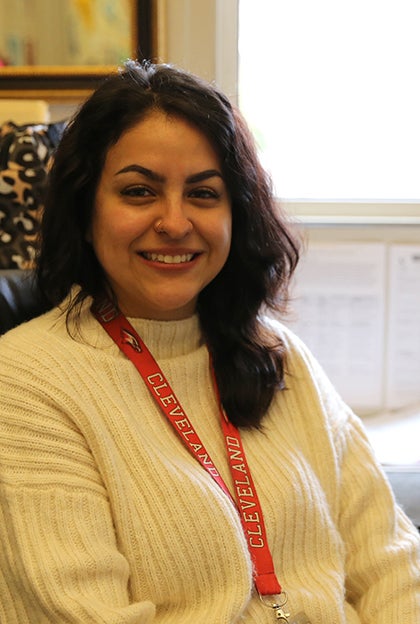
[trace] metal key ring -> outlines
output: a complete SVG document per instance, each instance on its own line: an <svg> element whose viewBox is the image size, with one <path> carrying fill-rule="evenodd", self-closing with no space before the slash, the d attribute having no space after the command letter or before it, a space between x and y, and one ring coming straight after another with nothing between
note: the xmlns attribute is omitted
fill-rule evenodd
<svg viewBox="0 0 420 624"><path fill-rule="evenodd" d="M286 591L282 591L281 594L276 595L281 599L282 597L282 601L278 602L269 602L266 598L266 596L263 596L260 592L259 595L260 600L263 604L263 605L272 609L279 609L283 607L287 602L288 598ZM272 598L274 599L275 597L273 594Z"/></svg>

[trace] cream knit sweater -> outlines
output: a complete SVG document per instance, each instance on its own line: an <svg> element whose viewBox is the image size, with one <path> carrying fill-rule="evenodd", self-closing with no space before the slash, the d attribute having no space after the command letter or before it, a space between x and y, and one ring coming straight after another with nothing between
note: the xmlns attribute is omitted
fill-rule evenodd
<svg viewBox="0 0 420 624"><path fill-rule="evenodd" d="M253 590L251 565L238 514L232 504L181 443L155 405L133 365L119 351L86 309L82 317L81 338L69 338L63 318L53 311L6 334L0 341L0 624L82 623L87 624L183 624L274 623L274 613L260 602ZM243 431L243 441L265 516L268 537L278 576L288 594L290 611L306 610L313 624L420 624L420 553L418 533L398 508L357 419L341 401L310 354L292 334L276 324L288 347L287 390L278 393L266 418L264 432ZM155 356L227 483L231 486L217 406L211 384L207 350L201 341L197 317L175 322L131 320Z"/></svg>

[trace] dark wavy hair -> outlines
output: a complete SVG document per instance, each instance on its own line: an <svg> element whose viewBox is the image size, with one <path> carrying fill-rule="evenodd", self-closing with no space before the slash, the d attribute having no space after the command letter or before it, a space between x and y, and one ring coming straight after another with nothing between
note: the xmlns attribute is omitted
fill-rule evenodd
<svg viewBox="0 0 420 624"><path fill-rule="evenodd" d="M223 269L199 295L197 309L203 333L211 354L222 403L231 421L242 427L259 427L276 390L284 386L285 353L282 344L265 330L258 313L265 307L286 310L290 278L298 261L299 249L290 225L274 201L270 179L261 166L251 134L241 115L215 86L174 66L128 61L120 71L110 75L86 101L69 124L57 149L50 175L41 232L40 249L37 266L37 278L40 288L52 306L60 302L69 294L72 285L79 283L81 290L66 312L74 311L87 296L98 297L104 289L104 273L85 235L91 221L95 194L107 152L123 133L138 123L152 109L186 119L207 136L219 156L232 207L232 240L230 254Z"/></svg>

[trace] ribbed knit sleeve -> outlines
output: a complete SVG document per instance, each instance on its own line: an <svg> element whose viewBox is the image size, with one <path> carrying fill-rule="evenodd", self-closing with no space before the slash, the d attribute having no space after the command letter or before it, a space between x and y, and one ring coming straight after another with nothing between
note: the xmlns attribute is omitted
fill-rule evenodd
<svg viewBox="0 0 420 624"><path fill-rule="evenodd" d="M347 581L346 586L348 599L368 623L383 624L406 621L415 623L420 620L420 549L418 532L396 504L391 488L374 459L371 447L358 419L349 416L348 421L336 435L346 437L341 473L341 497L339 527L341 534L345 536Z"/></svg>
<svg viewBox="0 0 420 624"><path fill-rule="evenodd" d="M62 365L56 351L46 357L47 345L39 345L5 339L0 380L0 531L1 542L0 563L0 623L9 624L32 622L37 624L89 622L112 624L148 623L153 620L154 606L147 601L130 604L128 581L129 569L126 559L119 553L107 492L91 451L71 416L78 413L80 407L72 397L77 395L71 385L71 369L67 386L62 381ZM33 357L32 349L44 352L42 370L33 366L37 359ZM27 348L27 357L18 358L13 350Z"/></svg>
<svg viewBox="0 0 420 624"><path fill-rule="evenodd" d="M289 341L289 353L294 353L290 370L295 381L309 392L305 407L303 397L292 393L301 406L298 411L308 414L307 424L310 440L307 452L321 482L344 549L343 562L345 577L345 605L346 621L367 624L417 624L420 620L420 537L417 530L398 506L387 478L375 455L361 421L344 403L318 363L299 340L286 332L285 339ZM317 610L317 621L323 622L322 605ZM322 419L316 416L317 406L322 406Z"/></svg>

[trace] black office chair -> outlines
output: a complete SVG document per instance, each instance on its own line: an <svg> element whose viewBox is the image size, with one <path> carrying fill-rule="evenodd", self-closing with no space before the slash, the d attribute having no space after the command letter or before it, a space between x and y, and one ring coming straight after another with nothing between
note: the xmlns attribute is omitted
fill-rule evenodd
<svg viewBox="0 0 420 624"><path fill-rule="evenodd" d="M34 283L32 271L14 269L0 271L0 335L23 322L31 319L40 314L46 310L46 306L43 302L41 296Z"/></svg>

